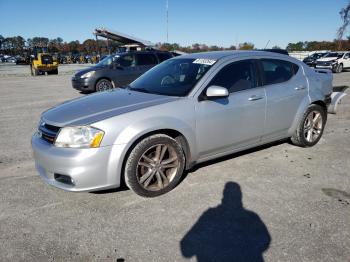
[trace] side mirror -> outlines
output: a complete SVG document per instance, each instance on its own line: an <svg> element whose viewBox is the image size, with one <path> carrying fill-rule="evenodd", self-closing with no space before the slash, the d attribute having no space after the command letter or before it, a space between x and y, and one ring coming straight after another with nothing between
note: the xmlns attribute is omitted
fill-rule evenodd
<svg viewBox="0 0 350 262"><path fill-rule="evenodd" d="M229 92L228 92L227 88L219 86L217 86L213 85L213 86L208 87L206 91L206 96L209 98L220 98L227 97L229 96Z"/></svg>

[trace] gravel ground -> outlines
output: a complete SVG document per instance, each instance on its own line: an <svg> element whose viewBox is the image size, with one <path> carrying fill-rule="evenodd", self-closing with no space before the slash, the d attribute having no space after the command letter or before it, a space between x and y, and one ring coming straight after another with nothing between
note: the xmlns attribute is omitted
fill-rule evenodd
<svg viewBox="0 0 350 262"><path fill-rule="evenodd" d="M41 112L59 103L83 95L71 88L70 77L82 65L69 65L59 66L60 75L31 77L27 66L0 65L0 261L188 261L227 261L239 261L243 257L251 261L257 261L262 258L267 261L350 261L350 95L344 98L337 115L330 115L323 138L314 148L303 149L282 142L233 155L195 167L175 190L163 196L153 199L142 199L125 188L97 193L73 193L60 190L44 184L35 170L30 145L30 138L35 130ZM334 85L350 85L350 72L335 75Z"/></svg>

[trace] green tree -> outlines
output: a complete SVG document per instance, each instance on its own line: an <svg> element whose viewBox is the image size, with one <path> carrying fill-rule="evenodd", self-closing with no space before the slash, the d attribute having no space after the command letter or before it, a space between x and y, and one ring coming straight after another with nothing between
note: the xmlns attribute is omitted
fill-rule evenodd
<svg viewBox="0 0 350 262"><path fill-rule="evenodd" d="M286 49L289 51L304 51L304 43L300 41L301 42L294 43L290 43L288 44Z"/></svg>
<svg viewBox="0 0 350 262"><path fill-rule="evenodd" d="M253 50L254 48L254 44L249 42L245 42L240 44L239 45L238 49L241 50Z"/></svg>

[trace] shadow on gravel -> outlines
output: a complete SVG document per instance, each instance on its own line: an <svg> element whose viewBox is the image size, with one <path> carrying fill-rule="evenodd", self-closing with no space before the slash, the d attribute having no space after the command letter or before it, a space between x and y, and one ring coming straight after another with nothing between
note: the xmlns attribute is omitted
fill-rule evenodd
<svg viewBox="0 0 350 262"><path fill-rule="evenodd" d="M196 256L198 262L209 261L248 261L252 262L259 261L263 261L263 252L267 250L271 241L270 235L264 223L257 214L244 208L242 204L242 194L239 184L232 182L228 182L225 186L222 203L215 208L211 208L204 212L198 220L180 242L180 246L182 254L185 258L189 258Z"/></svg>
<svg viewBox="0 0 350 262"><path fill-rule="evenodd" d="M248 154L255 152L257 152L271 147L280 145L285 143L289 141L287 140L282 140L280 141L274 142L264 145L253 148L236 153L225 156L212 160L207 161L199 164L197 164L190 169L186 171L185 171L180 180L179 184L181 184L186 178L189 174L196 171L201 168L214 164L218 163L234 158ZM122 180L121 186L118 188L109 189L105 190L97 191L90 192L90 193L97 194L104 194L115 193L129 190L128 188Z"/></svg>
<svg viewBox="0 0 350 262"><path fill-rule="evenodd" d="M252 153L260 151L276 146L286 143L290 143L288 139L278 141L259 146L249 149L235 153L221 157L211 160L206 161L195 165L191 168L183 175L182 180L189 174L193 172L198 171L197 170L207 166L225 161L238 157L246 155Z"/></svg>
<svg viewBox="0 0 350 262"><path fill-rule="evenodd" d="M107 194L121 192L129 190L126 185L124 185L122 184L119 188L105 189L107 190L93 191L89 193L96 194Z"/></svg>

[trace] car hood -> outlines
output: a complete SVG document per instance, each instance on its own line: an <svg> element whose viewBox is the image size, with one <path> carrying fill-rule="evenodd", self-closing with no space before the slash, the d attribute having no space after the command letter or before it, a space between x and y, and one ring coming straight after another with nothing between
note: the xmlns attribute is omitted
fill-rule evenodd
<svg viewBox="0 0 350 262"><path fill-rule="evenodd" d="M117 88L119 89L97 93L80 98L72 100L56 106L48 110L42 114L42 121L52 125L61 127L69 125L86 125L106 119L115 116L148 107L158 105L179 99L179 97L175 97L151 94L144 93Z"/></svg>
<svg viewBox="0 0 350 262"><path fill-rule="evenodd" d="M100 70L106 67L101 66L98 66L96 65L82 70L79 70L79 71L75 73L74 77L79 77L84 74L91 71L95 71Z"/></svg>
<svg viewBox="0 0 350 262"><path fill-rule="evenodd" d="M337 57L328 57L324 58L321 58L316 61L324 62L333 61L334 61L338 59Z"/></svg>
<svg viewBox="0 0 350 262"><path fill-rule="evenodd" d="M315 61L316 59L312 57L307 57L303 59L304 62L308 61L307 62L311 61Z"/></svg>

